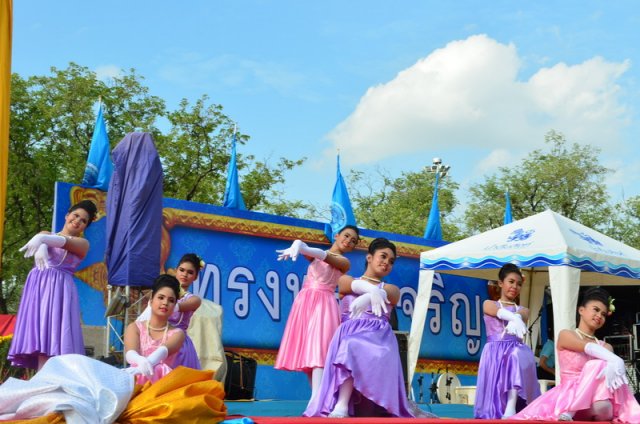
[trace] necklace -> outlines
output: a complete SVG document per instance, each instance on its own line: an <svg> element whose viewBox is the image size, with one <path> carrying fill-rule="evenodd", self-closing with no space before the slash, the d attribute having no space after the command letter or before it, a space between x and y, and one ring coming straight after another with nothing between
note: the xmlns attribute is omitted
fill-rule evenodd
<svg viewBox="0 0 640 424"><path fill-rule="evenodd" d="M366 275L362 275L361 278L369 281L372 282L378 283L378 284L382 282L382 280L367 276Z"/></svg>
<svg viewBox="0 0 640 424"><path fill-rule="evenodd" d="M167 333L168 331L169 323L167 322L165 326L161 328L155 328L150 326L150 320L148 320L146 326L149 337L153 339L150 334L150 330L158 331L162 331L164 332L161 340L163 341L166 340Z"/></svg>
<svg viewBox="0 0 640 424"><path fill-rule="evenodd" d="M517 305L516 302L506 301L502 300L498 300L499 303L506 305Z"/></svg>
<svg viewBox="0 0 640 424"><path fill-rule="evenodd" d="M578 328L576 328L575 331L580 337L582 339L587 338L597 342L598 340L596 336L592 335L590 335L582 331Z"/></svg>
<svg viewBox="0 0 640 424"><path fill-rule="evenodd" d="M151 330L158 331L165 331L167 329L168 325L168 324L163 327L159 328L157 328L153 327L148 324L147 323L147 328Z"/></svg>

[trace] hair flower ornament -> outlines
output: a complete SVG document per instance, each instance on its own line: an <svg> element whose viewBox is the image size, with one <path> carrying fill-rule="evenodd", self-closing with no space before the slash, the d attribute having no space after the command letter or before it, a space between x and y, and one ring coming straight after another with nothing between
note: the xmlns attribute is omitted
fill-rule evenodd
<svg viewBox="0 0 640 424"><path fill-rule="evenodd" d="M608 299L608 314L609 316L614 313L616 309L614 303L615 299L614 298L610 296Z"/></svg>
<svg viewBox="0 0 640 424"><path fill-rule="evenodd" d="M205 266L205 262L201 259L200 258L199 264L200 268L203 268Z"/></svg>

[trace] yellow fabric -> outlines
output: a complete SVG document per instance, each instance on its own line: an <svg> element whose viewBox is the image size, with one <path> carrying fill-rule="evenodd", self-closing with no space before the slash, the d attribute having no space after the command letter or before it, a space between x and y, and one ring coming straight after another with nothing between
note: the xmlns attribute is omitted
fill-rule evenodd
<svg viewBox="0 0 640 424"><path fill-rule="evenodd" d="M10 89L11 69L12 24L12 13L13 9L12 0L0 0L0 258L2 254L2 246L4 231L4 218L6 205L7 189L8 164L9 144Z"/></svg>
<svg viewBox="0 0 640 424"><path fill-rule="evenodd" d="M60 413L52 413L43 417L39 417L31 419L25 420L21 420L1 421L2 424L8 424L6 423L13 424L61 424L66 422L64 416Z"/></svg>
<svg viewBox="0 0 640 424"><path fill-rule="evenodd" d="M133 396L126 409L116 422L120 424L169 423L189 424L194 423L216 423L224 420L227 414L227 408L223 401L225 395L223 385L219 382L212 379L213 371L202 371L180 366L154 384L147 383L143 386L136 386Z"/></svg>

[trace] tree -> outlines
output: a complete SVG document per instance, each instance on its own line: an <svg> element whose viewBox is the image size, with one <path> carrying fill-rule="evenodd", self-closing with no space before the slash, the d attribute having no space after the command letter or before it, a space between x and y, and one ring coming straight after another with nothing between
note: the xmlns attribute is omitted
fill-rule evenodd
<svg viewBox="0 0 640 424"><path fill-rule="evenodd" d="M378 169L377 178L373 179L361 172L351 171L349 178L349 189L358 225L366 228L422 237L424 232L431 205L435 180L435 176L426 169L416 172L405 172L399 177L394 179L390 177L386 171ZM458 228L451 218L451 214L457 203L454 193L459 185L447 177L439 181L439 209L441 214L443 233L443 238L450 241L457 240L460 236Z"/></svg>
<svg viewBox="0 0 640 424"><path fill-rule="evenodd" d="M58 181L78 182L82 179L95 121L94 104L100 96L105 106L105 118L112 148L130 131L144 131L153 134L164 165L166 196L220 204L223 193L231 138L231 120L224 115L220 105L206 105L206 95L190 110L185 100L176 112L167 112L164 100L150 94L141 77L132 69L105 83L87 68L71 63L66 70L51 68L51 75L23 78L17 74L12 75L9 169L7 187L7 206L5 212L5 231L0 269L0 314L16 310L19 293L33 261L24 260L18 250L34 233L51 227L54 183ZM239 155L239 166L246 179L242 183L248 209L297 213L307 207L303 202L284 201L277 185L283 182L285 172L301 164L304 159L296 160L281 159L273 166L250 155ZM166 135L154 125L163 116L169 117L171 127ZM246 143L250 137L241 134L238 142Z"/></svg>
<svg viewBox="0 0 640 424"><path fill-rule="evenodd" d="M167 136L159 136L157 142L158 150L162 159L165 173L164 190L166 196L205 203L221 204L223 200L234 127L234 122L223 113L223 106L215 104L207 105L209 96L203 95L192 107L186 99L181 100L178 111L168 113L171 130ZM237 161L238 172L241 176L241 189L247 209L269 212L276 210L287 215L295 214L298 209L303 209L307 206L301 202L284 201L277 185L284 183L284 173L302 164L305 159L293 160L282 158L272 167L267 160L259 161L252 155L240 154L240 147L249 141L249 136L238 133L236 137L238 146Z"/></svg>
<svg viewBox="0 0 640 424"><path fill-rule="evenodd" d="M611 220L605 232L609 236L635 248L640 250L640 196L635 196L616 205L614 209L615 213L611 215Z"/></svg>
<svg viewBox="0 0 640 424"><path fill-rule="evenodd" d="M604 179L609 170L599 164L599 150L591 146L569 145L561 133L551 131L544 136L548 148L535 150L519 163L509 167L501 167L496 175L488 176L484 182L470 189L471 201L465 213L466 228L472 233L478 233L502 225L505 204L504 193L509 190L514 220L520 219L548 209L552 210L592 228L603 229L606 224L606 218L611 212Z"/></svg>

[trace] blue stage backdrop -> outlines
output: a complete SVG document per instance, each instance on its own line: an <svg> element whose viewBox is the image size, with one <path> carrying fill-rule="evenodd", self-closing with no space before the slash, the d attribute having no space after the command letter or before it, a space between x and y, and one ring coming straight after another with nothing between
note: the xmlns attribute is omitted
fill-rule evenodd
<svg viewBox="0 0 640 424"><path fill-rule="evenodd" d="M200 255L206 264L192 287L193 292L222 306L224 310L223 341L225 347L256 358L259 363L257 396L264 398L288 396L294 390L289 383L279 384L274 382L294 382L305 385L300 397L306 397L306 378L300 373L274 371L272 367L292 302L303 282L308 262L303 257L297 261L277 261L275 250L288 247L293 239L301 239L315 247L327 248L329 244L324 235L324 223L165 198L163 203L162 242L161 265L164 271L171 271L183 253L194 252ZM417 373L429 373L446 368L458 374L475 374L482 346L482 303L488 296L486 281L455 276L436 274ZM84 232L91 245L89 253L75 274L81 300L83 325L105 326L106 288L107 278L104 260L106 220L104 216L106 193L65 183L56 183L54 226L57 231L62 228L66 211L70 205L84 198L95 200L99 210L97 220ZM366 247L373 238L385 236L397 244L399 256L387 281L400 286L402 297L396 308L400 331L408 331L418 284L419 252L445 244L431 245L422 238L362 229L362 240L356 251L348 255L352 264L350 275L359 276L364 271Z"/></svg>

